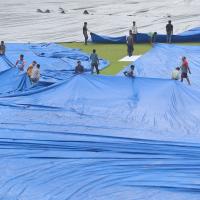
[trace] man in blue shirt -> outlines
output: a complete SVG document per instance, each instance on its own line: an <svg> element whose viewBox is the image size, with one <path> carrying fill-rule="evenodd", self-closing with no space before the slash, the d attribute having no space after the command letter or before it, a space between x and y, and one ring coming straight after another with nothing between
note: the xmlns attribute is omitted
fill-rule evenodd
<svg viewBox="0 0 200 200"><path fill-rule="evenodd" d="M98 70L99 63L98 54L97 56L96 51L97 50L93 49L93 52L90 57L91 63L91 71L92 75L95 67L97 74L99 74L99 68Z"/></svg>

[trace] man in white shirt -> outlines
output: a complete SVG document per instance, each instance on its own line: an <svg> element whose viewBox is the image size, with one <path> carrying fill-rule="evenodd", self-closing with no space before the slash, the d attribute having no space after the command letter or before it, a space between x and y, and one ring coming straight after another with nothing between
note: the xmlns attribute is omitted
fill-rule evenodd
<svg viewBox="0 0 200 200"><path fill-rule="evenodd" d="M137 22L133 21L132 30L131 28L134 42L136 42L136 38L138 31L137 33L137 28L136 23Z"/></svg>
<svg viewBox="0 0 200 200"><path fill-rule="evenodd" d="M31 76L31 80L33 83L37 83L39 81L40 77L40 66L38 63L37 65L33 67L32 73Z"/></svg>
<svg viewBox="0 0 200 200"><path fill-rule="evenodd" d="M179 80L180 78L180 67L176 67L172 72L172 79L175 80Z"/></svg>

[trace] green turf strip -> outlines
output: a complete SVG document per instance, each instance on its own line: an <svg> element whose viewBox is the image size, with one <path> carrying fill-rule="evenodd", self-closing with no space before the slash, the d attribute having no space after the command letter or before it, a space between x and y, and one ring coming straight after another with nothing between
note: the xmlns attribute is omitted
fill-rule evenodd
<svg viewBox="0 0 200 200"><path fill-rule="evenodd" d="M63 46L73 48L78 48L85 52L90 53L91 53L93 49L96 49L98 55L103 58L107 59L110 63L110 65L106 68L101 71L101 74L108 75L114 75L118 73L125 67L132 62L120 62L118 61L127 55L127 46L124 44L99 44L89 43L88 45L84 45L84 43L78 43L74 42L72 43L61 43ZM135 52L134 50L134 55L142 55L146 52L152 48L150 44L137 44L134 46ZM200 43L185 43L183 44L179 44L182 45L200 45Z"/></svg>

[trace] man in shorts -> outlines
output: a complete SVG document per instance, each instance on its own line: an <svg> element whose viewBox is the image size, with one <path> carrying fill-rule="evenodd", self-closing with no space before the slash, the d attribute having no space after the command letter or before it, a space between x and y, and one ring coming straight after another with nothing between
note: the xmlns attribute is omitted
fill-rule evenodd
<svg viewBox="0 0 200 200"><path fill-rule="evenodd" d="M184 77L187 81L189 85L191 85L188 75L188 71L191 75L191 73L188 62L185 56L182 57L181 73L181 82L183 82Z"/></svg>

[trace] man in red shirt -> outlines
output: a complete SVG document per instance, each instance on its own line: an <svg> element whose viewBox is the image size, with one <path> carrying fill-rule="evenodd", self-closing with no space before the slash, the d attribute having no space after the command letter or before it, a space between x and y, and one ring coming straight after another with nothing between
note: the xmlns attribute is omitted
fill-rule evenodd
<svg viewBox="0 0 200 200"><path fill-rule="evenodd" d="M187 73L189 72L191 75L190 67L189 69L188 61L187 61L185 56L182 57L181 73L181 82L183 82L183 80L185 77L189 85L191 85L189 78Z"/></svg>

